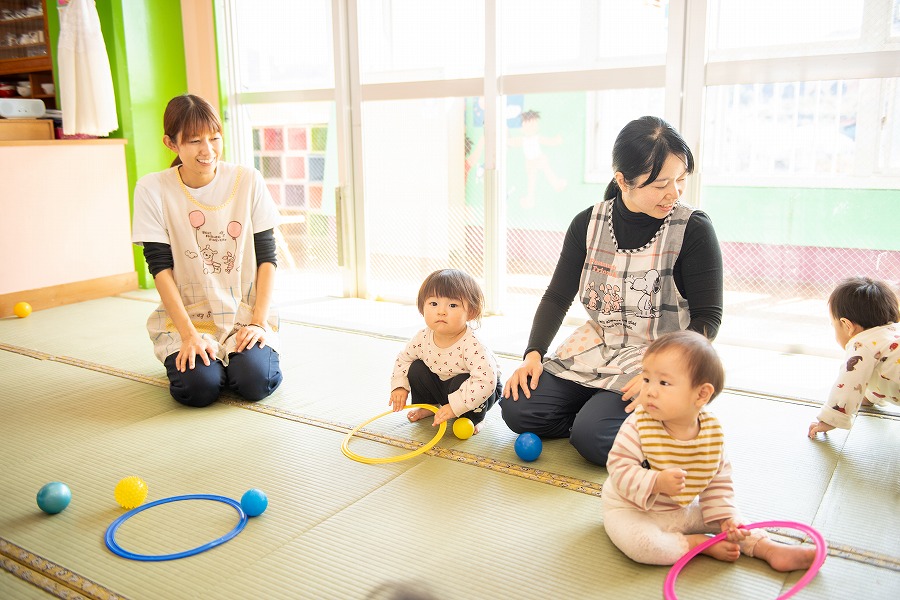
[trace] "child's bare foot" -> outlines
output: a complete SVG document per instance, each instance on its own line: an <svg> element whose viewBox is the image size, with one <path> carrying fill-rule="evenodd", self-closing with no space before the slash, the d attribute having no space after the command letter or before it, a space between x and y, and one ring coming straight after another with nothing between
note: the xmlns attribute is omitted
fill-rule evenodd
<svg viewBox="0 0 900 600"><path fill-rule="evenodd" d="M809 569L815 558L816 551L815 547L782 544L764 537L757 543L753 551L755 557L765 560L775 571L784 572Z"/></svg>
<svg viewBox="0 0 900 600"><path fill-rule="evenodd" d="M740 556L740 547L737 543L726 540L723 540L702 551L702 553L722 561L731 562L737 561ZM693 548L709 539L707 536L700 534L687 535L687 537L691 548Z"/></svg>
<svg viewBox="0 0 900 600"><path fill-rule="evenodd" d="M434 415L434 413L428 409L416 408L418 409L411 410L407 413L407 417L410 422L415 422L430 416Z"/></svg>

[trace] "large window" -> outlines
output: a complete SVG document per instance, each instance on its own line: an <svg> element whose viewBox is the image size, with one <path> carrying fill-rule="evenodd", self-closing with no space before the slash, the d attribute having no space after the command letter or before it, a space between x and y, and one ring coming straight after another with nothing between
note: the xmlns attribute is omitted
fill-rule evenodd
<svg viewBox="0 0 900 600"><path fill-rule="evenodd" d="M253 3L217 0L228 94L230 138L244 160L256 160L283 212L279 242L292 292L299 298L346 295L411 302L424 275L443 265L468 270L483 282L491 311L522 315L524 333L502 350L521 351L530 318L555 266L565 231L574 215L598 200L612 177L610 152L614 138L627 121L648 113L663 116L682 131L698 158L686 200L711 215L722 245L726 269L726 316L718 341L835 356L823 300L838 278L863 273L900 283L900 242L888 217L900 208L900 0L558 0L262 0ZM566 327L583 318L575 308Z"/></svg>

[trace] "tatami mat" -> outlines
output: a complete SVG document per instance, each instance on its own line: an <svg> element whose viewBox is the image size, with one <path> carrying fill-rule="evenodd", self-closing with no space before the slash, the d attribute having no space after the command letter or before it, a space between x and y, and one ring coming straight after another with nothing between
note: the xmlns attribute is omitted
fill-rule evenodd
<svg viewBox="0 0 900 600"><path fill-rule="evenodd" d="M199 410L180 407L167 395L163 369L154 359L142 325L153 305L140 299L110 298L36 313L27 319L0 320L0 364L2 465L0 472L0 537L129 598L361 598L384 581L418 581L442 599L511 596L526 598L580 597L659 598L667 569L634 564L611 545L603 530L598 492L607 472L582 460L566 440L548 441L538 462L522 463L511 450L514 438L494 408L483 432L468 440L457 440L449 431L434 452L392 465L365 465L344 457L339 450L346 429L387 409L388 379L401 340L284 323L286 384L260 406L224 402ZM727 392L713 402L728 434L739 503L748 521L786 519L812 523L836 546L819 575L797 598L841 597L890 598L900 595L900 550L895 533L900 523L896 417L860 416L852 432L833 432L818 441L807 440L804 430L817 411L813 405ZM150 484L150 500L190 493L220 494L237 499L252 486L267 492L270 508L228 544L193 557L160 563L134 562L112 555L103 544L104 529L122 512L111 493L120 477L138 473ZM237 520L232 508L196 501L161 506L132 518L120 529L119 541L130 550L154 553L181 549L223 535ZM775 573L760 561L742 558L734 566L700 556L686 570L677 588L684 598L775 598L800 577ZM400 413L368 426L376 441L353 439L353 451L372 456L404 452L391 440L428 440L434 431L426 421L409 425ZM65 481L73 491L72 505L57 516L44 515L35 506L36 489L51 479ZM0 597L38 598L45 593L2 571ZM97 323L84 341L76 337L84 322ZM778 537L795 544L801 536L785 530Z"/></svg>
<svg viewBox="0 0 900 600"><path fill-rule="evenodd" d="M96 300L42 310L25 319L0 319L0 343L26 348L53 355L72 357L87 361L91 361L148 376L165 378L165 369L155 357L145 326L154 305L146 302L116 298L104 298Z"/></svg>
<svg viewBox="0 0 900 600"><path fill-rule="evenodd" d="M857 420L843 447L837 467L822 500L822 507L812 524L834 542L887 555L900 560L900 473L900 423L889 419L863 418ZM798 495L806 489L801 484Z"/></svg>

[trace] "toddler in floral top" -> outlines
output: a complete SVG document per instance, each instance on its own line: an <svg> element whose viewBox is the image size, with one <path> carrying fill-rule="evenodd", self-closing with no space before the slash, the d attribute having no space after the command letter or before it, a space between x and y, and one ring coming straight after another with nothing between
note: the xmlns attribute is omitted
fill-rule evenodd
<svg viewBox="0 0 900 600"><path fill-rule="evenodd" d="M841 282L833 291L828 302L836 341L845 349L845 356L841 364L838 376L825 403L821 409L817 420L809 425L808 434L810 438L835 428L850 429L855 416L862 405L885 405L889 403L900 406L900 310L897 296L885 282L861 277L852 277Z"/></svg>
<svg viewBox="0 0 900 600"><path fill-rule="evenodd" d="M418 293L417 304L427 327L415 335L396 359L391 382L390 404L395 412L404 408L411 392L414 403L440 406L432 424L436 426L455 417L467 417L473 422L476 434L481 430L486 413L496 402L502 390L499 382L500 374L495 356L475 335L469 323L479 323L484 304L483 294L477 282L467 273L453 269L444 269L433 272L425 279ZM408 412L408 418L412 423L431 415L431 410L415 409Z"/></svg>

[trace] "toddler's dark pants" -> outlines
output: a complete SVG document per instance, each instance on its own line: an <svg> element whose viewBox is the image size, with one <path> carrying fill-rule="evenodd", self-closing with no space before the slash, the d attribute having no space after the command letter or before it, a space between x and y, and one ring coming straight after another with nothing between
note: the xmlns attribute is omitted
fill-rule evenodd
<svg viewBox="0 0 900 600"><path fill-rule="evenodd" d="M280 369L279 354L269 347L261 348L255 345L241 352L229 354L229 364L226 368L218 359L212 361L207 367L199 356L195 359L195 367L182 373L175 366L176 353L169 355L164 362L170 383L170 393L175 400L184 405L195 407L208 406L217 400L221 392L226 386L245 400L254 402L264 399L277 389L283 378Z"/></svg>
<svg viewBox="0 0 900 600"><path fill-rule="evenodd" d="M413 403L436 405L445 405L449 403L449 395L459 389L463 383L471 376L467 373L459 374L445 381L441 380L439 376L432 372L422 360L416 360L410 365L408 376ZM476 425L484 419L488 410L495 404L502 394L502 386L498 380L495 390L484 403L460 416L468 418Z"/></svg>

